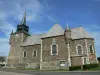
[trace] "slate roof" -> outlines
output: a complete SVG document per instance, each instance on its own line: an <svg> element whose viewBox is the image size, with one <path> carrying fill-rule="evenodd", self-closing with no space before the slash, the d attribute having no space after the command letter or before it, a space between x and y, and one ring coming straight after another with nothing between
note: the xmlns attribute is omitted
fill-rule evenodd
<svg viewBox="0 0 100 75"><path fill-rule="evenodd" d="M38 34L30 36L27 37L27 38L22 45L23 46L32 45L37 44L41 44L41 38L51 37L60 35L64 35L64 30L59 24L55 24L47 33L43 34ZM92 37L91 36L83 27L78 27L76 28L72 28L71 31L71 38L74 39L87 38L94 38Z"/></svg>
<svg viewBox="0 0 100 75"><path fill-rule="evenodd" d="M59 24L55 24L43 37L42 38L55 36L62 35L64 35L64 30Z"/></svg>
<svg viewBox="0 0 100 75"><path fill-rule="evenodd" d="M28 36L26 40L23 42L21 46L25 46L37 44L41 44L41 37L45 34L37 34L29 36Z"/></svg>
<svg viewBox="0 0 100 75"><path fill-rule="evenodd" d="M87 38L94 38L82 27L79 27L71 29L71 38L74 39Z"/></svg>

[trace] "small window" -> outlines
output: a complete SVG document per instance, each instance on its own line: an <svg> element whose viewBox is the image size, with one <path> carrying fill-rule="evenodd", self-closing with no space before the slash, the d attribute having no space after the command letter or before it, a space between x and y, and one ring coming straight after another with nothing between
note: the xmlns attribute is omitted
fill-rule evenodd
<svg viewBox="0 0 100 75"><path fill-rule="evenodd" d="M60 61L60 66L66 66L66 65L65 61Z"/></svg>
<svg viewBox="0 0 100 75"><path fill-rule="evenodd" d="M36 57L37 55L37 51L35 50L33 50L32 57Z"/></svg>
<svg viewBox="0 0 100 75"><path fill-rule="evenodd" d="M27 54L26 49L23 54L23 57L26 58Z"/></svg>
<svg viewBox="0 0 100 75"><path fill-rule="evenodd" d="M60 61L60 64L65 64L65 61Z"/></svg>
<svg viewBox="0 0 100 75"><path fill-rule="evenodd" d="M90 53L93 53L93 47L94 46L90 45Z"/></svg>
<svg viewBox="0 0 100 75"><path fill-rule="evenodd" d="M82 46L77 46L77 51L78 55L82 55Z"/></svg>
<svg viewBox="0 0 100 75"><path fill-rule="evenodd" d="M57 45L53 44L55 45L52 45L52 55L56 55L57 53Z"/></svg>
<svg viewBox="0 0 100 75"><path fill-rule="evenodd" d="M34 50L34 57L38 56L37 55L37 51Z"/></svg>
<svg viewBox="0 0 100 75"><path fill-rule="evenodd" d="M85 56L84 60L84 64L87 64L87 60Z"/></svg>

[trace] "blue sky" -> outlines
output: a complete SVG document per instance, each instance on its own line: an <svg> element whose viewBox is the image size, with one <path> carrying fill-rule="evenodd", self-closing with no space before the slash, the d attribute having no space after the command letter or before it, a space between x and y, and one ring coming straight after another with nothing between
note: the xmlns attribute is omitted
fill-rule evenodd
<svg viewBox="0 0 100 75"><path fill-rule="evenodd" d="M24 13L25 9L26 10L27 16L27 24L30 28L30 33L33 34L42 33L46 32L55 24L60 24L64 29L67 23L68 24L70 28L79 27L77 26L82 26L94 37L95 41L96 50L97 56L100 56L100 37L99 39L100 31L100 0L0 0L0 56L7 56L10 49L9 46L9 42L8 44L10 34L12 30L15 31L16 31L16 27L20 22Z"/></svg>

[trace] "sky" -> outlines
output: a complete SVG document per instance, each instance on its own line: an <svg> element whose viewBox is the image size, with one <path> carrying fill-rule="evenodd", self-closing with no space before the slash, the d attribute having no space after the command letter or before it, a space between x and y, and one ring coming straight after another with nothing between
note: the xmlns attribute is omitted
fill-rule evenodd
<svg viewBox="0 0 100 75"><path fill-rule="evenodd" d="M60 24L64 29L66 26L66 24L68 24L70 28L74 28L80 26L84 27L94 38L95 42L96 53L99 58L100 54L100 37L99 39L100 31L100 0L0 0L0 56L7 56L10 49L9 40L10 34L12 30L15 31L16 31L16 26L20 23L24 13L26 10L27 18L27 24L30 28L30 33L33 34L38 34L47 32L54 24Z"/></svg>

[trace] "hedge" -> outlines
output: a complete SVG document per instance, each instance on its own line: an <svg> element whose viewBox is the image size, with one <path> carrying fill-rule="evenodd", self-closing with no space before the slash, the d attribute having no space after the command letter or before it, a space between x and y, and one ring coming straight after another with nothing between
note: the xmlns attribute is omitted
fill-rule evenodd
<svg viewBox="0 0 100 75"><path fill-rule="evenodd" d="M81 66L70 66L69 69L70 71L75 70L81 69Z"/></svg>
<svg viewBox="0 0 100 75"><path fill-rule="evenodd" d="M89 69L99 67L99 64L95 63L97 64L89 64L83 65L83 69Z"/></svg>

